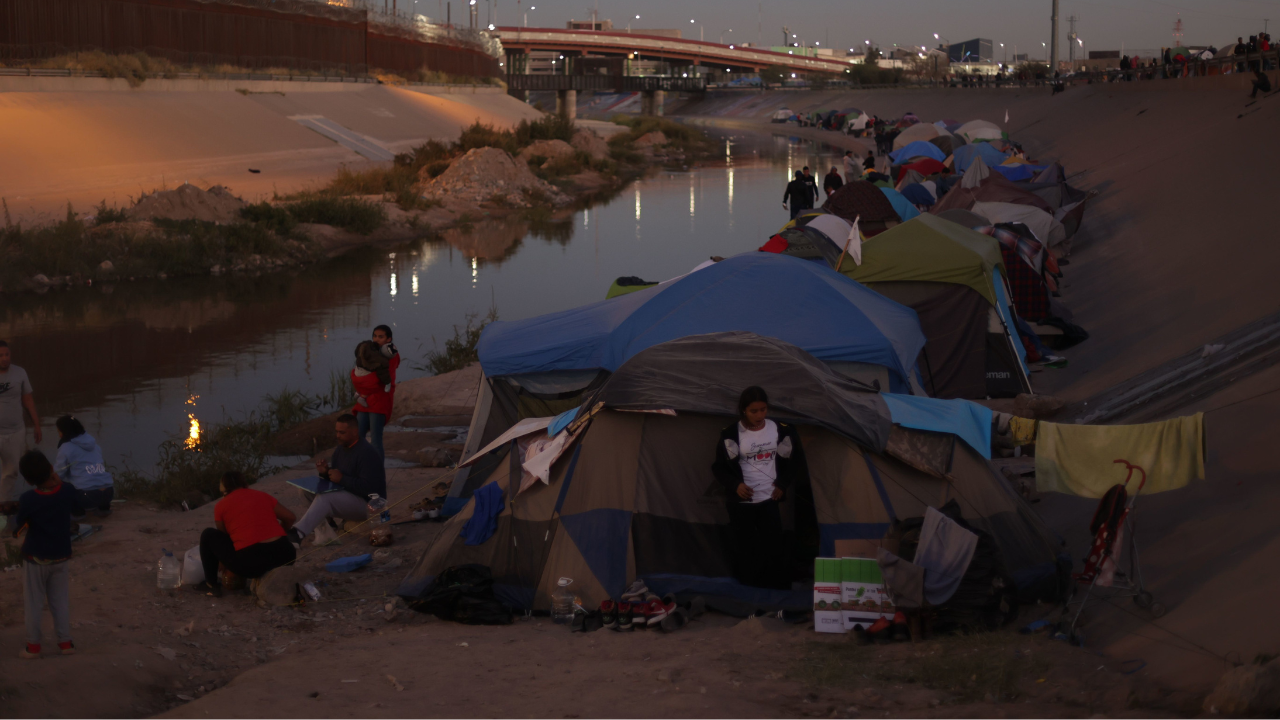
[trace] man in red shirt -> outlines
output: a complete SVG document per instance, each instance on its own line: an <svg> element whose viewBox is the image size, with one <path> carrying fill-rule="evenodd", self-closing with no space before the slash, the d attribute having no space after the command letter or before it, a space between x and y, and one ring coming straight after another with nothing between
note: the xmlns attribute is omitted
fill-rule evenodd
<svg viewBox="0 0 1280 720"><path fill-rule="evenodd" d="M296 549L284 534L296 523L296 515L273 496L247 487L248 482L241 473L232 471L225 474L219 486L224 496L214 507L215 528L206 528L200 538L200 551L205 580L193 588L220 597L221 589L220 565L243 578L258 578L275 568L288 564L296 558Z"/></svg>

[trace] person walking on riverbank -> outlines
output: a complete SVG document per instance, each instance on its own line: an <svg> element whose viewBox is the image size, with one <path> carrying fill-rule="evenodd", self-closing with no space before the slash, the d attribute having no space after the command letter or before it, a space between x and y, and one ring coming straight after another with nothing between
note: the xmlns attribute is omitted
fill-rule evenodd
<svg viewBox="0 0 1280 720"><path fill-rule="evenodd" d="M12 499L20 459L27 450L26 430L23 417L23 409L27 411L34 423L34 438L37 444L42 441L42 432L31 383L25 370L11 363L11 352L7 342L0 340L0 502Z"/></svg>
<svg viewBox="0 0 1280 720"><path fill-rule="evenodd" d="M812 196L805 181L803 171L796 171L794 179L787 185L782 203L785 208L790 208L790 217L794 220L801 211L812 208Z"/></svg>
<svg viewBox="0 0 1280 720"><path fill-rule="evenodd" d="M820 197L816 180L809 166L802 167L803 178L810 193L809 208L814 207Z"/></svg>
<svg viewBox="0 0 1280 720"><path fill-rule="evenodd" d="M358 420L358 430L362 439L366 437L379 455L385 457L383 442L383 430L392 415L394 379L391 373L390 364L377 343L372 341L362 341L355 351L356 363L351 372L351 380L358 399L352 411Z"/></svg>
<svg viewBox="0 0 1280 720"><path fill-rule="evenodd" d="M308 509L287 534L296 546L322 522L329 518L364 522L368 516L368 502L373 494L387 499L385 470L382 456L358 432L357 419L349 413L338 417L335 423L335 436L338 442L330 460L317 460L316 467L319 478L336 485L337 489L315 495Z"/></svg>

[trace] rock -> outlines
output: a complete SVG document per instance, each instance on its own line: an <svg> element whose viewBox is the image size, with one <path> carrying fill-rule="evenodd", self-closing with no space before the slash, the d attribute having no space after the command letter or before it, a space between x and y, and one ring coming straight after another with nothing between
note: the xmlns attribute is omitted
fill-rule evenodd
<svg viewBox="0 0 1280 720"><path fill-rule="evenodd" d="M533 157L542 157L550 160L565 156L572 156L575 152L575 147L561 140L542 140L536 141L522 150L519 155L519 159L526 162Z"/></svg>
<svg viewBox="0 0 1280 720"><path fill-rule="evenodd" d="M1204 711L1212 714L1233 715L1268 715L1280 710L1280 663L1272 662L1263 665L1251 664L1226 671L1203 704Z"/></svg>
<svg viewBox="0 0 1280 720"><path fill-rule="evenodd" d="M1059 398L1047 395L1038 395L1020 394L1014 399L1013 414L1020 417L1036 419L1050 418L1065 406L1065 402Z"/></svg>
<svg viewBox="0 0 1280 720"><path fill-rule="evenodd" d="M485 147L473 149L453 162L447 170L436 178L431 178L424 168L419 177L418 191L423 197L442 201L447 205L461 202L470 205L497 197L514 207L528 207L536 198L538 202L548 202L557 206L570 204L571 199L558 189L535 176L525 162L518 162L502 149Z"/></svg>
<svg viewBox="0 0 1280 720"><path fill-rule="evenodd" d="M660 131L655 130L645 134L639 138L634 142L634 146L639 149L653 147L665 146L668 142L667 136Z"/></svg>
<svg viewBox="0 0 1280 720"><path fill-rule="evenodd" d="M306 571L301 568L290 566L283 566L270 571L257 581L255 591L255 595L268 605L280 607L291 605L297 600L299 584L306 581Z"/></svg>
<svg viewBox="0 0 1280 720"><path fill-rule="evenodd" d="M574 149L588 153L592 158L597 160L609 158L609 146L603 138L589 129L580 128L575 131L571 144Z"/></svg>
<svg viewBox="0 0 1280 720"><path fill-rule="evenodd" d="M459 449L450 449L438 447L424 449L417 454L417 459L418 463L425 467L437 468L444 467L449 467L456 463L460 459L461 453Z"/></svg>
<svg viewBox="0 0 1280 720"><path fill-rule="evenodd" d="M114 266L112 262L108 260L104 260L99 264L99 269L108 272L114 271Z"/></svg>
<svg viewBox="0 0 1280 720"><path fill-rule="evenodd" d="M240 210L247 205L244 201L234 196L224 186L215 186L206 191L189 184L184 184L175 190L155 192L141 197L135 205L126 212L129 218L136 220L161 218L173 220L186 220L191 219L226 224L237 222L241 219Z"/></svg>

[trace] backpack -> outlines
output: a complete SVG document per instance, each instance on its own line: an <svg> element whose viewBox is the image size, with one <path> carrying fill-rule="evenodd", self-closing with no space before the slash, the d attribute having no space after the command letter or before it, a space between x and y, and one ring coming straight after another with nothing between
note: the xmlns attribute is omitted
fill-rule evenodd
<svg viewBox="0 0 1280 720"><path fill-rule="evenodd" d="M476 563L459 566L452 566L440 573L430 587L420 598L409 600L408 606L417 611L432 614L441 619L474 625L498 625L511 624L513 620L511 610L497 600L494 594L492 574L488 567Z"/></svg>

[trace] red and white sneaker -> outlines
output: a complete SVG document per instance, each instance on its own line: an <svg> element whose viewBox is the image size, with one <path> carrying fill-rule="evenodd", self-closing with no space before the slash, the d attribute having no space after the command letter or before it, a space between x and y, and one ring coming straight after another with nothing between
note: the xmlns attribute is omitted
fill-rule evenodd
<svg viewBox="0 0 1280 720"><path fill-rule="evenodd" d="M645 606L646 610L646 627L653 628L660 626L663 620L667 617L669 612L674 609L674 603L669 606L665 604L660 600L655 598L648 601Z"/></svg>
<svg viewBox="0 0 1280 720"><path fill-rule="evenodd" d="M23 659L36 659L40 658L41 646L38 644L27 643L21 651L20 649L19 657Z"/></svg>

